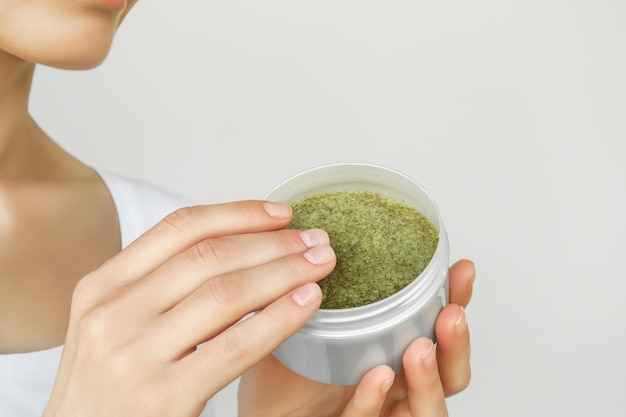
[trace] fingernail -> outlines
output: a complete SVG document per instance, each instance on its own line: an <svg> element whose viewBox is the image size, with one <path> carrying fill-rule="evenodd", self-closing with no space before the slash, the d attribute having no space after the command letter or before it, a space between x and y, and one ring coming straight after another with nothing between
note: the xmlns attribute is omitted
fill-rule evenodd
<svg viewBox="0 0 626 417"><path fill-rule="evenodd" d="M381 391L382 395L386 395L392 386L393 383L395 378L395 374L392 374L388 379L384 380L381 386Z"/></svg>
<svg viewBox="0 0 626 417"><path fill-rule="evenodd" d="M311 304L315 301L320 297L320 290L318 285L314 283L308 283L298 289L293 293L292 297L295 302L299 305L303 307Z"/></svg>
<svg viewBox="0 0 626 417"><path fill-rule="evenodd" d="M430 371L434 369L436 365L436 358L434 345L431 340L430 345L430 346L426 352L421 356L422 362L425 369Z"/></svg>
<svg viewBox="0 0 626 417"><path fill-rule="evenodd" d="M333 250L330 245L320 245L312 248L304 252L304 256L307 260L313 264L322 264L330 262L335 258L335 254Z"/></svg>
<svg viewBox="0 0 626 417"><path fill-rule="evenodd" d="M309 230L300 232L300 236L305 245L310 248L321 245L328 245L330 241L328 234L324 230L320 229L313 229Z"/></svg>
<svg viewBox="0 0 626 417"><path fill-rule="evenodd" d="M459 335L464 333L468 327L465 313L464 309L462 306L458 306L460 307L460 314L454 324L455 332Z"/></svg>
<svg viewBox="0 0 626 417"><path fill-rule="evenodd" d="M278 202L271 202L267 201L263 203L264 210L271 216L279 218L283 218L288 217L292 215L292 209L290 205L284 203Z"/></svg>

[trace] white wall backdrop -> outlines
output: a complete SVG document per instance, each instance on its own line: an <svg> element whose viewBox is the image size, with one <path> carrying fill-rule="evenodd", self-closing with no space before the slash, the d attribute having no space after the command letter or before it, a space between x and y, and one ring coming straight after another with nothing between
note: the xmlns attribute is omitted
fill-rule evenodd
<svg viewBox="0 0 626 417"><path fill-rule="evenodd" d="M373 162L400 170L424 184L438 202L451 239L452 261L464 256L476 261L478 273L474 298L468 310L473 344L473 381L469 389L449 400L450 416L510 417L534 415L620 415L626 407L625 302L626 204L626 3L622 0L437 0L228 0L188 0L183 2L141 1L120 30L109 59L95 71L67 72L41 68L37 72L31 109L38 120L66 149L93 165L150 181L203 203L259 197L283 179L312 166L341 161ZM224 416L235 415L234 384L218 399Z"/></svg>

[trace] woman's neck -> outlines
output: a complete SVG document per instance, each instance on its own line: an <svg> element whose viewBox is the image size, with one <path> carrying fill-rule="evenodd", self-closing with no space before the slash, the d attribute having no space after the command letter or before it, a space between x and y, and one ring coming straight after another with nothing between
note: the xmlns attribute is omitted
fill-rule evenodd
<svg viewBox="0 0 626 417"><path fill-rule="evenodd" d="M22 60L0 50L0 183L7 181L13 182L48 181L72 179L81 179L94 176L92 171L63 150L38 126L29 113L28 102L35 68L34 64Z"/></svg>
<svg viewBox="0 0 626 417"><path fill-rule="evenodd" d="M25 143L24 137L32 120L28 113L28 99L34 71L34 65L21 60L0 50L0 180L14 171L16 163L14 158L22 153L20 149Z"/></svg>

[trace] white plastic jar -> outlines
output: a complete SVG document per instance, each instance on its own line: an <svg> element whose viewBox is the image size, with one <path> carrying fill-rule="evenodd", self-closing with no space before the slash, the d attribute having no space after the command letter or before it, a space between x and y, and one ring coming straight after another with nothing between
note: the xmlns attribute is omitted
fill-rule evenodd
<svg viewBox="0 0 626 417"><path fill-rule="evenodd" d="M389 297L367 305L343 309L321 309L295 334L275 350L274 356L289 369L307 378L329 384L356 385L367 371L378 365L387 364L397 372L402 369L402 354L414 339L424 336L435 340L434 328L437 315L447 303L449 291L448 275L449 263L449 242L439 211L432 198L420 184L403 174L391 169L377 165L360 163L342 163L322 166L300 173L278 185L263 198L267 200L291 203L302 198L323 193L353 190L368 191L399 200L413 207L430 221L439 232L439 240L434 254L424 271L405 287Z"/></svg>

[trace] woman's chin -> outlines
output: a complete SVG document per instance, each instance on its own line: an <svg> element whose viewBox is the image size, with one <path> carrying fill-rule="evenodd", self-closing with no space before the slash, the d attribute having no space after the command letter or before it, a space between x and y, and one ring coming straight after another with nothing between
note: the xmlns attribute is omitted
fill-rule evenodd
<svg viewBox="0 0 626 417"><path fill-rule="evenodd" d="M104 48L92 48L84 51L76 50L65 53L45 54L41 54L28 60L35 63L59 69L72 70L88 70L99 66L106 58L110 50L109 46Z"/></svg>
<svg viewBox="0 0 626 417"><path fill-rule="evenodd" d="M98 66L108 56L117 27L119 16L94 10L89 13L64 15L60 13L47 15L40 13L35 17L25 13L21 19L9 20L6 26L0 29L0 49L23 60L61 69L88 69ZM31 20L31 24L25 25ZM1 36L5 34L13 36Z"/></svg>

